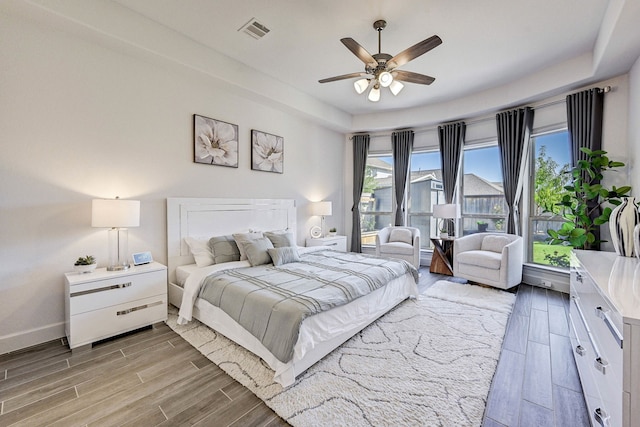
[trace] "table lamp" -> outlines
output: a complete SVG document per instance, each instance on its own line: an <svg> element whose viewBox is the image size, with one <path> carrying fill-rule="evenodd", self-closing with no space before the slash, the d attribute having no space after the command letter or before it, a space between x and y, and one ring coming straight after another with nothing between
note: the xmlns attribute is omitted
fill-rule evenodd
<svg viewBox="0 0 640 427"><path fill-rule="evenodd" d="M439 204L433 206L433 217L435 218L442 219L444 224L446 220L450 220L455 219L460 217L459 204ZM451 234L455 237L455 230L454 225L452 220L447 227L446 227L448 231L451 230Z"/></svg>
<svg viewBox="0 0 640 427"><path fill-rule="evenodd" d="M100 227L109 228L108 234L109 246L109 263L107 267L107 271L113 271L126 270L130 268L128 257L128 227L135 227L139 226L140 216L140 201L134 200L122 200L117 197L114 199L94 199L92 202L92 227Z"/></svg>
<svg viewBox="0 0 640 427"><path fill-rule="evenodd" d="M332 201L321 201L313 203L313 214L321 217L321 236L325 236L324 228L324 224L325 216L332 216Z"/></svg>

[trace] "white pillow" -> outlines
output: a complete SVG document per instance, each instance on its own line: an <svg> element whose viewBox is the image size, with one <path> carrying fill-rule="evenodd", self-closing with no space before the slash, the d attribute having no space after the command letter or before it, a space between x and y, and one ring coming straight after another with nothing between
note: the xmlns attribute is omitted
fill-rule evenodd
<svg viewBox="0 0 640 427"><path fill-rule="evenodd" d="M204 267L212 265L215 263L213 254L209 245L209 239L198 239L191 237L185 237L184 239L188 246L191 252L198 267Z"/></svg>
<svg viewBox="0 0 640 427"><path fill-rule="evenodd" d="M481 250L502 253L503 247L510 243L510 239L505 236L488 235L483 238L481 246Z"/></svg>
<svg viewBox="0 0 640 427"><path fill-rule="evenodd" d="M236 233L232 234L233 237L239 249L240 255L240 260L246 260L248 259L243 246L244 244L264 237L262 232L250 232L248 233Z"/></svg>
<svg viewBox="0 0 640 427"><path fill-rule="evenodd" d="M399 242L406 243L410 245L414 244L413 243L412 236L412 231L406 228L393 228L390 233L389 242Z"/></svg>

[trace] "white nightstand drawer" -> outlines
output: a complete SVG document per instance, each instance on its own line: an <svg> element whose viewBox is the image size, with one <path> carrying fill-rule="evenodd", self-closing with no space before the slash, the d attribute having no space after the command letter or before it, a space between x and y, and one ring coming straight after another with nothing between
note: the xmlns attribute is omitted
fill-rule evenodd
<svg viewBox="0 0 640 427"><path fill-rule="evenodd" d="M71 348L87 344L157 322L167 320L167 299L165 294L129 302L97 310L76 315L71 318L69 344Z"/></svg>
<svg viewBox="0 0 640 427"><path fill-rule="evenodd" d="M334 250L345 252L347 251L346 243L347 241L346 236L333 236L329 237L315 238L306 239L306 247L321 246L326 246Z"/></svg>
<svg viewBox="0 0 640 427"><path fill-rule="evenodd" d="M144 298L166 293L166 272L162 270L139 274L135 274L106 279L70 286L70 314L74 315Z"/></svg>

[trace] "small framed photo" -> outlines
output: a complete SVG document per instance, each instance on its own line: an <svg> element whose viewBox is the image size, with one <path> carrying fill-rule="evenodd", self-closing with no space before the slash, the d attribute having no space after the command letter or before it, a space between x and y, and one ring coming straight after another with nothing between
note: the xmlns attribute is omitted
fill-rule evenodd
<svg viewBox="0 0 640 427"><path fill-rule="evenodd" d="M133 264L137 266L138 265L147 264L153 262L152 256L150 252L148 251L146 252L136 253L132 254L133 260Z"/></svg>
<svg viewBox="0 0 640 427"><path fill-rule="evenodd" d="M252 130L251 137L252 155L251 153L252 170L266 171L267 172L283 173L284 151L284 138L279 136L256 130Z"/></svg>
<svg viewBox="0 0 640 427"><path fill-rule="evenodd" d="M194 114L194 163L200 163L238 168L238 125L232 124L222 121Z"/></svg>

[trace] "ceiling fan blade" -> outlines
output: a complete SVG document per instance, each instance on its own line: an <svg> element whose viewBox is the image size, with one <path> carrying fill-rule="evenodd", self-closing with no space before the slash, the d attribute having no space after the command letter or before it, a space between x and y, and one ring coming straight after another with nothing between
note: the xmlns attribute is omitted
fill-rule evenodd
<svg viewBox="0 0 640 427"><path fill-rule="evenodd" d="M435 78L430 76L425 75L413 72L400 70L394 70L392 73L395 79L407 82L420 84L429 85L435 81Z"/></svg>
<svg viewBox="0 0 640 427"><path fill-rule="evenodd" d="M408 48L396 55L387 62L388 68L394 68L399 67L440 45L442 41L439 36L435 35L418 43Z"/></svg>
<svg viewBox="0 0 640 427"><path fill-rule="evenodd" d="M367 73L361 72L356 72L354 73L353 73L337 76L332 77L319 80L319 83L325 83L330 82L347 79L364 76L367 76Z"/></svg>
<svg viewBox="0 0 640 427"><path fill-rule="evenodd" d="M374 67L377 66L377 62L369 52L357 42L351 38L342 38L341 41L348 49L362 61L366 64Z"/></svg>

